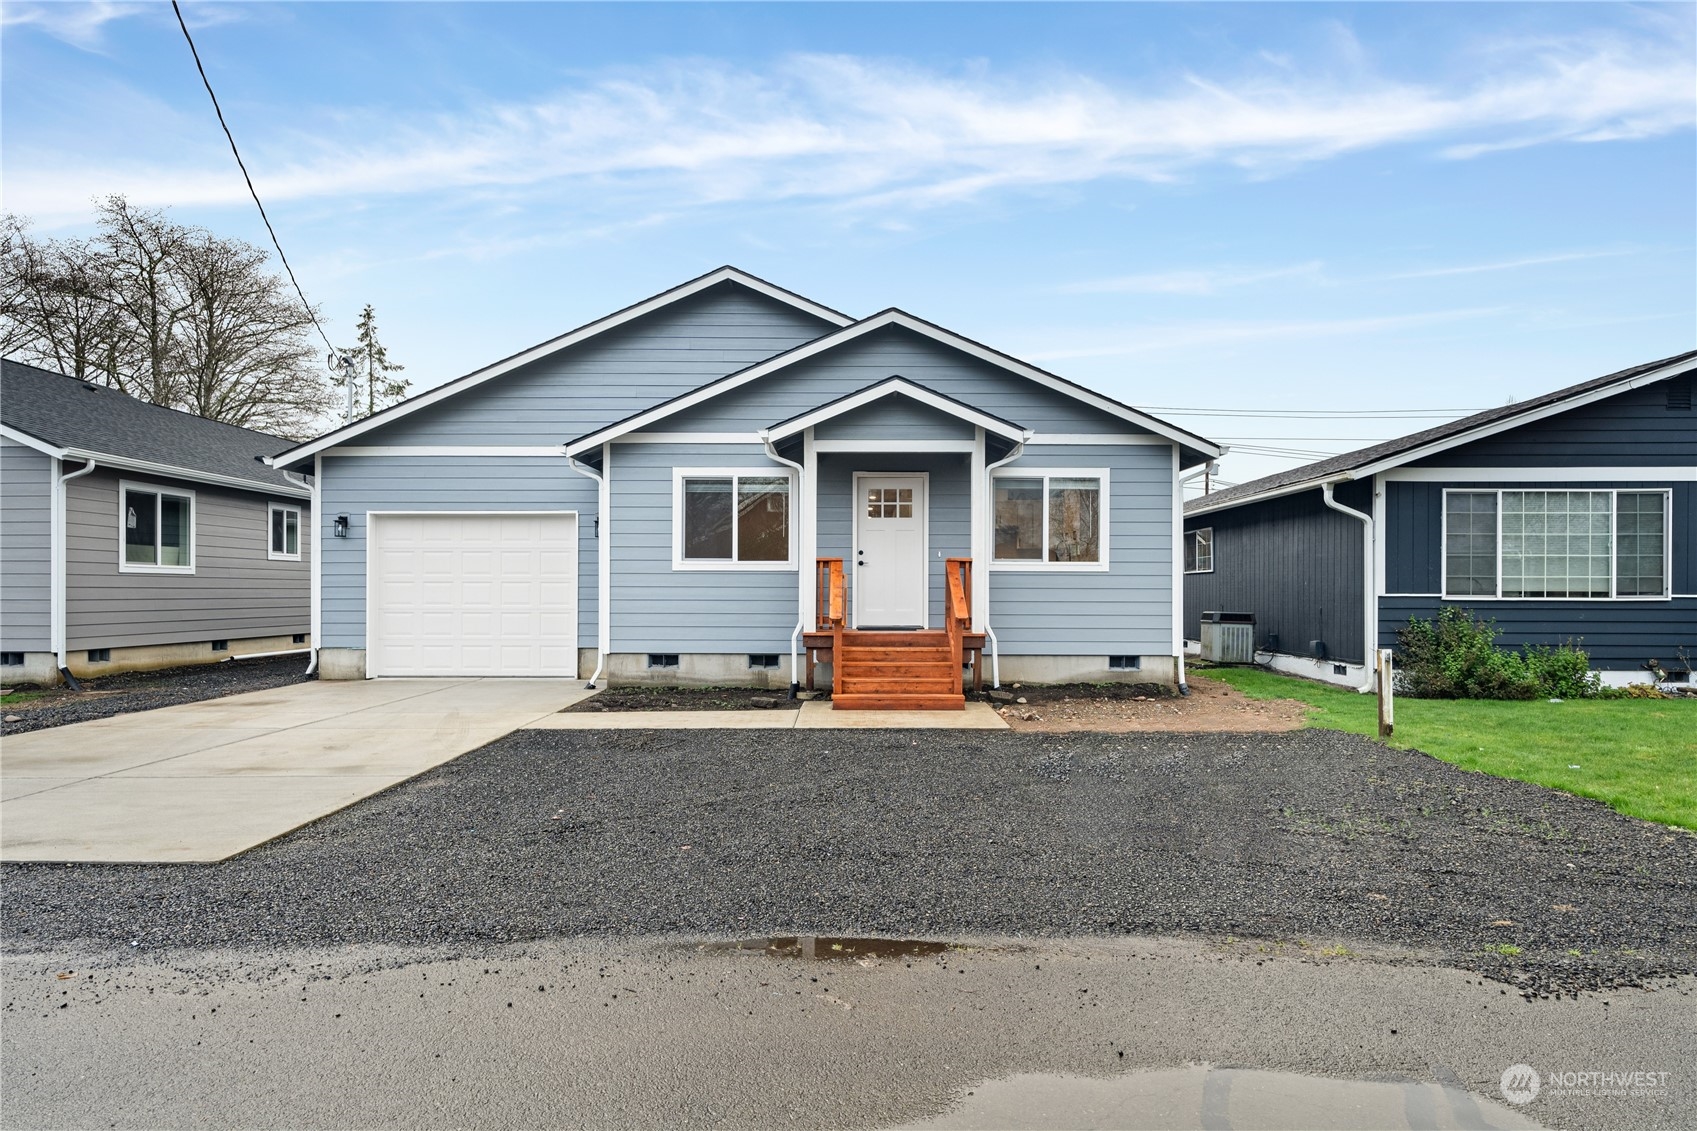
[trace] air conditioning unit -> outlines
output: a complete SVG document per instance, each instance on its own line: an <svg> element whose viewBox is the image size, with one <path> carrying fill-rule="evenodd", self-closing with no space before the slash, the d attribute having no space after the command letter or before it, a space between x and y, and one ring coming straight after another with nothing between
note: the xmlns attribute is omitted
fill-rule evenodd
<svg viewBox="0 0 1697 1131"><path fill-rule="evenodd" d="M1200 615L1201 658L1211 662L1230 664L1252 664L1254 660L1254 634L1255 618L1253 613L1242 612L1205 611Z"/></svg>

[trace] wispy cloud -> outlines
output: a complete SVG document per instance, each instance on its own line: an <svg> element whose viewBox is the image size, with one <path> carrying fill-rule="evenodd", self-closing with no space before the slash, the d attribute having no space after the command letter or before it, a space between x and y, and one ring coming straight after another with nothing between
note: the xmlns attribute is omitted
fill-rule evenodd
<svg viewBox="0 0 1697 1131"><path fill-rule="evenodd" d="M1247 76L1186 75L1154 90L1067 71L946 73L897 60L841 55L792 55L759 69L704 59L601 74L543 99L478 105L427 118L388 110L326 109L296 134L258 136L250 124L242 141L267 199L327 199L471 190L510 193L537 191L625 201L633 212L710 207L741 202L801 201L866 215L958 205L995 194L1112 180L1166 182L1214 170L1261 176L1352 152L1393 145L1430 144L1457 158L1492 146L1590 142L1665 134L1694 124L1692 38L1686 33L1629 39L1618 33L1496 54L1487 75L1470 83L1413 83L1377 76L1360 60L1327 79L1328 68L1268 65ZM215 145L177 165L145 157L126 165L67 166L63 154L9 154L8 205L46 220L116 187L144 204L242 204L245 190ZM42 9L27 8L17 22L43 22Z"/></svg>
<svg viewBox="0 0 1697 1131"><path fill-rule="evenodd" d="M1258 269L1226 268L1195 269L1127 275L1068 284L1058 289L1063 293L1119 293L1164 294L1203 296L1216 294L1222 291L1274 281L1301 277L1317 279L1324 266L1318 260L1283 267Z"/></svg>
<svg viewBox="0 0 1697 1131"><path fill-rule="evenodd" d="M1470 264L1440 267L1389 274L1381 277L1390 280L1405 280L1444 277L1503 271L1568 262L1591 260L1641 254L1634 250L1607 250L1599 251L1559 253Z"/></svg>
<svg viewBox="0 0 1697 1131"><path fill-rule="evenodd" d="M1511 309L1506 307L1476 307L1392 315L1339 319L1272 321L1207 321L1149 327L1130 338L1120 338L1058 349L1028 348L1019 355L1037 361L1141 355L1171 350L1281 340L1309 340L1385 333L1501 315Z"/></svg>
<svg viewBox="0 0 1697 1131"><path fill-rule="evenodd" d="M63 41L86 50L99 50L103 44L103 34L108 24L152 10L157 10L161 5L124 2L116 0L94 0L89 3L8 3L0 8L0 25L9 28L33 27Z"/></svg>

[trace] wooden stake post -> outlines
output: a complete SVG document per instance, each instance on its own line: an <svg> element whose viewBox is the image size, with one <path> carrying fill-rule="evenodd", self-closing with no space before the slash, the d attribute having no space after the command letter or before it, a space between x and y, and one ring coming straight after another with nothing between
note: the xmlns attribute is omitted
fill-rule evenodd
<svg viewBox="0 0 1697 1131"><path fill-rule="evenodd" d="M1394 723L1393 714L1394 709L1393 694L1393 668L1392 651L1388 649L1380 649L1377 656L1376 679L1378 698L1378 733L1381 738L1388 738L1392 735Z"/></svg>

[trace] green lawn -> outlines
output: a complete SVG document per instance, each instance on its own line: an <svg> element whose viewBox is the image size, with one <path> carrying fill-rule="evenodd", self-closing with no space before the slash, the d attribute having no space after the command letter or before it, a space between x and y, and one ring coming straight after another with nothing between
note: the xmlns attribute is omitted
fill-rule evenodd
<svg viewBox="0 0 1697 1131"><path fill-rule="evenodd" d="M1525 781L1600 800L1624 814L1697 830L1697 702L1686 700L1569 700L1561 703L1400 699L1396 700L1393 746L1417 749L1462 768ZM1310 705L1306 725L1372 736L1377 734L1376 697L1315 682L1247 668L1198 668L1197 673L1227 683L1254 699L1294 699Z"/></svg>

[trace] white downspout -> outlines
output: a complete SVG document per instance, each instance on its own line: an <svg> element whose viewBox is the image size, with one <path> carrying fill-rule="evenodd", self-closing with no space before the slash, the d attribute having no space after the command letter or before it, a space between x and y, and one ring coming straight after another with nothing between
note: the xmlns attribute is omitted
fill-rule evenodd
<svg viewBox="0 0 1697 1131"><path fill-rule="evenodd" d="M800 639L805 630L812 603L810 584L816 581L815 571L805 568L805 561L798 561L798 620L790 639L791 679L790 696L793 700L800 690L799 671L799 651ZM766 434L762 433L761 438L766 451L770 458L795 470L797 475L795 497L798 521L796 525L798 542L804 547L812 542L808 535L812 508L807 504L808 492L811 485L804 464L781 456ZM809 449L812 445L804 439Z"/></svg>
<svg viewBox="0 0 1697 1131"><path fill-rule="evenodd" d="M610 642L610 523L609 519L610 495L609 472L610 444L603 444L602 449L603 462L600 474L568 455L568 466L578 473L595 481L598 488L597 522L598 560L598 620L597 665L585 687L593 691L606 666Z"/></svg>
<svg viewBox="0 0 1697 1131"><path fill-rule="evenodd" d="M989 528L994 520L994 504L990 494L995 470L1020 458L1026 444L1022 441L1015 444L1007 456L984 466L984 482L976 487L984 497L982 505L986 515L982 549L984 566L982 573L975 577L975 594L981 586L984 612L982 627L990 647L992 684L993 689L1000 688L999 667L999 643L989 619L990 600L989 583L993 553L993 536Z"/></svg>
<svg viewBox="0 0 1697 1131"><path fill-rule="evenodd" d="M303 674L313 676L318 668L321 624L322 560L321 551L323 521L320 503L321 457L315 454L313 458L313 474L311 484L306 483L303 477L286 470L282 472L285 478L309 490L311 517L309 525L311 541L310 558L310 602L309 611L310 651L308 667Z"/></svg>
<svg viewBox="0 0 1697 1131"><path fill-rule="evenodd" d="M55 460L50 520L50 643L60 675L73 688L79 686L68 671L67 650L67 497L66 484L71 480L88 474L96 469L96 460L90 457L81 469L68 473L63 472L63 459Z"/></svg>
<svg viewBox="0 0 1697 1131"><path fill-rule="evenodd" d="M1323 501L1327 507L1360 521L1363 525L1364 592L1363 605L1363 630L1365 681L1358 691L1371 694L1377 690L1375 677L1377 636L1375 586L1375 523L1370 515L1337 502L1332 494L1335 483L1347 481L1341 479L1321 483Z"/></svg>

